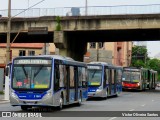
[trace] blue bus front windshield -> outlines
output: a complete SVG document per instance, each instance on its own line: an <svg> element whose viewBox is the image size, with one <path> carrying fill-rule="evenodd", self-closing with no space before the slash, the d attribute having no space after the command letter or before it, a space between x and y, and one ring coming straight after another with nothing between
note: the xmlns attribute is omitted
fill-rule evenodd
<svg viewBox="0 0 160 120"><path fill-rule="evenodd" d="M41 65L33 66L17 65L19 66L14 66L13 70L12 79L12 88L19 89L45 89L49 88L50 84L51 68L51 66L45 66Z"/></svg>
<svg viewBox="0 0 160 120"><path fill-rule="evenodd" d="M102 70L93 69L89 69L88 72L88 80L89 86L100 86L101 84L101 82Z"/></svg>
<svg viewBox="0 0 160 120"><path fill-rule="evenodd" d="M140 72L130 71L124 71L122 81L126 81L135 82L139 82L140 80Z"/></svg>

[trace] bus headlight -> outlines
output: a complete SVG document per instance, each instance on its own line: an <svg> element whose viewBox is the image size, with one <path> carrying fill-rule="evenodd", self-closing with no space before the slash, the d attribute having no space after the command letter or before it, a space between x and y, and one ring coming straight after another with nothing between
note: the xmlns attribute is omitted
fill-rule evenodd
<svg viewBox="0 0 160 120"><path fill-rule="evenodd" d="M49 92L43 97L47 98L51 97L52 93L51 95L51 92Z"/></svg>
<svg viewBox="0 0 160 120"><path fill-rule="evenodd" d="M11 96L14 98L18 98L18 96L13 92L12 91Z"/></svg>
<svg viewBox="0 0 160 120"><path fill-rule="evenodd" d="M140 83L138 81L137 86L140 86Z"/></svg>
<svg viewBox="0 0 160 120"><path fill-rule="evenodd" d="M101 86L95 91L97 92L101 92L103 89L103 87Z"/></svg>
<svg viewBox="0 0 160 120"><path fill-rule="evenodd" d="M51 92L49 92L45 95L47 96L51 96Z"/></svg>
<svg viewBox="0 0 160 120"><path fill-rule="evenodd" d="M122 82L122 86L124 86L124 82Z"/></svg>

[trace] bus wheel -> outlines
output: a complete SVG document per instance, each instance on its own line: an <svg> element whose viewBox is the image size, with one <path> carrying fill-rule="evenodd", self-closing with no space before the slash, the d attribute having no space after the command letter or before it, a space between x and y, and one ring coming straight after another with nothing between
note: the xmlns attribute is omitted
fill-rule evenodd
<svg viewBox="0 0 160 120"><path fill-rule="evenodd" d="M78 99L78 104L76 105L80 106L82 101L82 94L81 91Z"/></svg>
<svg viewBox="0 0 160 120"><path fill-rule="evenodd" d="M61 110L63 107L63 100L62 95L59 100L59 105L58 109Z"/></svg>
<svg viewBox="0 0 160 120"><path fill-rule="evenodd" d="M106 100L108 96L108 90L106 90Z"/></svg>
<svg viewBox="0 0 160 120"><path fill-rule="evenodd" d="M28 110L28 106L21 106L21 108L22 110L27 111Z"/></svg>
<svg viewBox="0 0 160 120"><path fill-rule="evenodd" d="M115 96L118 97L119 96L119 92L117 91Z"/></svg>

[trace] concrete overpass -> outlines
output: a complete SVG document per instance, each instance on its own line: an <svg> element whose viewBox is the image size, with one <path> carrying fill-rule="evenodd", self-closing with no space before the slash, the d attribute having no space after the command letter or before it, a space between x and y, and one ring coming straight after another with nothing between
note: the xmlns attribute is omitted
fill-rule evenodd
<svg viewBox="0 0 160 120"><path fill-rule="evenodd" d="M113 15L91 16L68 16L60 18L60 24L61 28L60 31L56 31L57 21L55 16L50 16L30 18L13 18L11 25L11 43L18 32L19 34L17 38L16 37L15 43L24 43L24 42L28 43L32 42L36 43L43 42L55 42L56 47L60 49L60 54L70 56L78 60L82 60L82 57L86 51L87 47L86 48L87 42L96 42L119 41L131 41L160 40L160 14L142 14L144 15L139 14L140 15ZM6 43L7 23L7 18L0 18L0 43ZM28 27L48 27L48 34L36 34L28 35Z"/></svg>

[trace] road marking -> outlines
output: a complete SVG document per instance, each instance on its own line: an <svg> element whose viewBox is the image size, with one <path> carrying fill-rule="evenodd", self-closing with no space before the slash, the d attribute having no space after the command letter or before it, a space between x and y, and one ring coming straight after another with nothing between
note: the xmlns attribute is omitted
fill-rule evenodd
<svg viewBox="0 0 160 120"><path fill-rule="evenodd" d="M116 119L118 117L113 117L108 120L111 120Z"/></svg>
<svg viewBox="0 0 160 120"><path fill-rule="evenodd" d="M144 105L140 105L143 107L147 104L142 104Z"/></svg>
<svg viewBox="0 0 160 120"><path fill-rule="evenodd" d="M130 111L134 111L136 109L130 109L132 110L128 110Z"/></svg>

